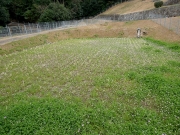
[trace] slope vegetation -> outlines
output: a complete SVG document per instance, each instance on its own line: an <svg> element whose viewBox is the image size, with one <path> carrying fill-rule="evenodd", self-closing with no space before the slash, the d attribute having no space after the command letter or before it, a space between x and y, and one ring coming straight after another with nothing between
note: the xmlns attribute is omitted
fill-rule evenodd
<svg viewBox="0 0 180 135"><path fill-rule="evenodd" d="M133 38L136 37L136 29L139 27L143 29L141 30L147 34L142 36L145 37L149 37L153 38L157 40L161 40L169 42L180 42L180 36L176 34L172 31L167 29L160 25L150 20L141 20L141 21L121 22L107 22L103 24L97 24L80 27L64 30L54 31L44 34L37 35L33 37L28 38L13 42L3 45L0 46L0 55L4 54L8 54L15 51L20 51L24 49L45 44L50 43L56 42L63 39L83 38L108 37L118 37L120 38L125 37L129 37ZM9 37L7 40L9 39L10 41Z"/></svg>
<svg viewBox="0 0 180 135"><path fill-rule="evenodd" d="M102 13L103 15L108 14L123 14L135 12L142 11L150 9L153 9L154 8L154 4L153 0L130 0L132 1L128 1L121 4L119 4L111 8L103 13ZM163 0L164 2L168 0Z"/></svg>

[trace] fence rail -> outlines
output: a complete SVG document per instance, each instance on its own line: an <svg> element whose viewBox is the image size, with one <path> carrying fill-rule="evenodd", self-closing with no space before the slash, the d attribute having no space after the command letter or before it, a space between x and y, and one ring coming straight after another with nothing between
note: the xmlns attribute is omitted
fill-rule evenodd
<svg viewBox="0 0 180 135"><path fill-rule="evenodd" d="M0 37L13 36L18 35L22 35L36 33L49 30L61 28L67 28L74 27L83 26L87 25L92 24L102 23L104 21L101 19L83 19L81 20L64 21L54 22L50 22L34 23L30 23L18 24L14 26L8 26L0 28Z"/></svg>

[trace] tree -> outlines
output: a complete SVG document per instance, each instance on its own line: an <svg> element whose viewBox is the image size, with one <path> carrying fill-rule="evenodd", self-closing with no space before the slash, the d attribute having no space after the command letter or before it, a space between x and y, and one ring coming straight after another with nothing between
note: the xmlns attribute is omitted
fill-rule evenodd
<svg viewBox="0 0 180 135"><path fill-rule="evenodd" d="M32 9L27 10L23 15L26 21L27 20L29 22L36 22L39 18L41 14L42 11L40 11L36 8L39 6L35 5L34 5L30 8Z"/></svg>
<svg viewBox="0 0 180 135"><path fill-rule="evenodd" d="M81 0L66 0L65 4L65 8L66 6L69 10L70 9L72 15L72 19L80 19L83 15L83 10L81 4Z"/></svg>
<svg viewBox="0 0 180 135"><path fill-rule="evenodd" d="M20 22L27 22L48 21L56 21L74 19L80 19L84 17L89 17L94 16L98 14L106 9L110 6L117 2L122 2L126 0L0 0L0 23L1 25L7 23L11 20L14 20Z"/></svg>
<svg viewBox="0 0 180 135"><path fill-rule="evenodd" d="M163 5L163 1L158 1L154 3L154 6L157 8L161 7Z"/></svg>
<svg viewBox="0 0 180 135"><path fill-rule="evenodd" d="M6 23L10 21L10 17L9 13L8 8L7 8L9 4L11 1L9 0L1 0L0 3L0 25L5 26Z"/></svg>
<svg viewBox="0 0 180 135"><path fill-rule="evenodd" d="M33 4L30 8L29 7L27 11L25 11L23 15L26 21L31 22L35 22L39 19L41 15L46 9L51 2L51 0L34 0L33 3Z"/></svg>
<svg viewBox="0 0 180 135"><path fill-rule="evenodd" d="M12 19L20 21L25 21L24 16L24 12L25 12L33 5L33 1L31 0L12 0L12 1L9 8L10 15Z"/></svg>
<svg viewBox="0 0 180 135"><path fill-rule="evenodd" d="M49 5L45 10L40 17L41 18L37 21L44 22L59 21L68 20L72 18L72 16L70 10L64 7L64 5L59 3L50 3Z"/></svg>

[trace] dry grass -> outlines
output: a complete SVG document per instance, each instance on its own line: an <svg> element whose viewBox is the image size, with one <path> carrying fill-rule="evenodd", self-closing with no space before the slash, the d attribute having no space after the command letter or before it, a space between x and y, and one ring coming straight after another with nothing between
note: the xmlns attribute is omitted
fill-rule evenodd
<svg viewBox="0 0 180 135"><path fill-rule="evenodd" d="M70 29L62 30L50 32L46 34L37 35L37 36L17 41L0 46L0 54L7 54L14 51L20 51L20 50L35 46L56 42L60 40L66 39L81 38L85 38L106 37L129 37L133 38L136 37L136 32L137 28L140 28L148 34L143 36L144 37L150 37L155 39L160 40L171 42L180 42L180 36L176 34L172 31L167 29L160 25L150 20L141 20L141 21L121 22L108 22L101 24L91 25Z"/></svg>
<svg viewBox="0 0 180 135"><path fill-rule="evenodd" d="M158 24L157 24L150 20L143 20L141 21L121 22L109 22L102 24L92 25L81 27L74 29L67 30L63 31L58 31L51 33L47 34L48 38L49 36L51 40L53 43L52 37L59 35L57 38L61 39L74 38L82 38L101 37L136 37L136 32L137 28L141 28L143 30L141 31L146 31L147 35L145 36L151 37L155 39L162 40L170 42L175 42L180 41L180 36L176 34L170 30L167 29Z"/></svg>
<svg viewBox="0 0 180 135"><path fill-rule="evenodd" d="M111 8L105 12L101 14L125 14L135 12L146 10L155 8L154 7L154 2L151 0L130 0L132 1L125 2L121 4L119 4ZM161 0L165 2L166 1L168 0Z"/></svg>

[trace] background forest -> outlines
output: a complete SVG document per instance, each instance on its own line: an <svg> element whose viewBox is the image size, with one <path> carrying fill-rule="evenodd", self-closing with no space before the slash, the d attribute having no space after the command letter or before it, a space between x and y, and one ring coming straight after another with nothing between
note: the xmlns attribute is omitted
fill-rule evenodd
<svg viewBox="0 0 180 135"><path fill-rule="evenodd" d="M44 22L59 21L77 19L86 18L94 16L98 14L117 2L122 2L126 0L0 0L0 26L3 26L8 23L12 21L19 22Z"/></svg>

